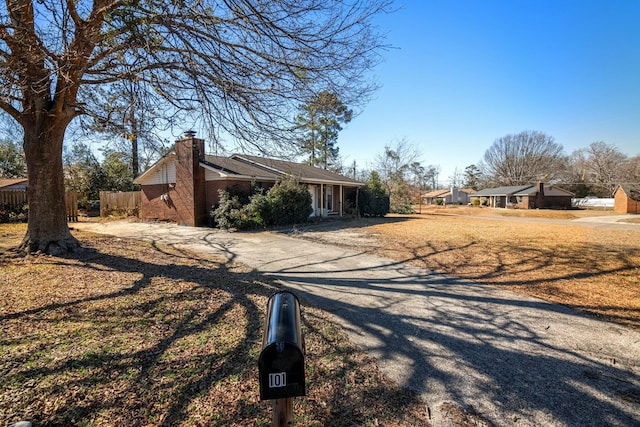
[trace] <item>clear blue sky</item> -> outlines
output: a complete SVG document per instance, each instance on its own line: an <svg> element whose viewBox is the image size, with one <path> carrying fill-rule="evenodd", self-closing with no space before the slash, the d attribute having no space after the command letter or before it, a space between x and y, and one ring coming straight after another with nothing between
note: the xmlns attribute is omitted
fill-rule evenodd
<svg viewBox="0 0 640 427"><path fill-rule="evenodd" d="M444 184L453 173L481 160L485 151L498 137L527 130L537 130L552 136L564 147L567 154L598 140L614 145L629 156L640 155L640 0L402 0L397 2L398 11L381 17L378 22L381 31L387 33L387 42L397 48L384 52L385 61L375 69L374 75L382 86L362 112L339 135L338 146L347 166L355 160L360 168L370 165L385 146L403 138L420 149L422 165L441 165L440 182Z"/></svg>

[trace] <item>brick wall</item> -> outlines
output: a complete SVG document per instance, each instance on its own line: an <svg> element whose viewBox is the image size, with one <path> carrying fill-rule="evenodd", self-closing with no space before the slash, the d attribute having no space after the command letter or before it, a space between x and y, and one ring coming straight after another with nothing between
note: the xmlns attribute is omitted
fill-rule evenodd
<svg viewBox="0 0 640 427"><path fill-rule="evenodd" d="M625 193L622 188L618 188L614 195L614 211L620 213L640 213L640 202L634 200Z"/></svg>
<svg viewBox="0 0 640 427"><path fill-rule="evenodd" d="M175 191L171 192L170 197L172 202L175 206L176 214L176 222L183 225L194 226L202 225L206 220L205 170L199 166L200 159L204 157L204 141L190 135L176 141L175 149L176 155L176 180Z"/></svg>
<svg viewBox="0 0 640 427"><path fill-rule="evenodd" d="M146 220L177 221L177 213L171 197L171 192L167 184L158 184L156 185L146 185L142 187L140 207L141 217ZM167 194L166 200L162 195Z"/></svg>

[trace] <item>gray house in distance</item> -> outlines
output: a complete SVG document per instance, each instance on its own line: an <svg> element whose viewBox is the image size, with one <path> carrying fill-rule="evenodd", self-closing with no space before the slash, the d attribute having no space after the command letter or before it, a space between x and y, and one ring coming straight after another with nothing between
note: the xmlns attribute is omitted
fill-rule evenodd
<svg viewBox="0 0 640 427"><path fill-rule="evenodd" d="M542 182L535 185L529 185L511 186L483 189L469 196L471 200L478 198L481 203L494 208L505 208L538 209L542 208L551 209L570 209L572 206L573 193L552 185L545 186Z"/></svg>

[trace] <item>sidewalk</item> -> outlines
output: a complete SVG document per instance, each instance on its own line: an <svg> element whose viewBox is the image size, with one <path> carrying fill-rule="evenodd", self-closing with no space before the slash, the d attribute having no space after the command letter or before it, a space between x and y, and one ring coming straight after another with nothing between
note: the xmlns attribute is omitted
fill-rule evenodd
<svg viewBox="0 0 640 427"><path fill-rule="evenodd" d="M73 224L76 228L124 237L141 238L198 252L217 253L232 261L239 261L275 278L298 294L303 305L314 304L332 313L360 348L377 358L383 371L396 381L420 393L428 406L434 426L450 426L450 409L456 406L468 412L478 425L521 426L640 426L640 332L592 319L562 307L487 286L434 274L390 260L273 233L227 233L205 228L194 228L165 224L113 222Z"/></svg>

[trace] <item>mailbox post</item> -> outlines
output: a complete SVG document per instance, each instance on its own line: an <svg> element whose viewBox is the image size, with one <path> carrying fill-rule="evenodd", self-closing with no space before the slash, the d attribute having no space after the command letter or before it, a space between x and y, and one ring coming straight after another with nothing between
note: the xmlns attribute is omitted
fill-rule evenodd
<svg viewBox="0 0 640 427"><path fill-rule="evenodd" d="M259 372L260 394L261 400L272 400L273 414L273 426L293 426L293 420L292 397L305 396L304 347L304 340L301 329L299 300L293 293L286 291L279 291L269 298L263 334L262 347L258 362Z"/></svg>

